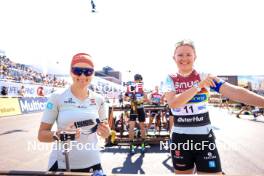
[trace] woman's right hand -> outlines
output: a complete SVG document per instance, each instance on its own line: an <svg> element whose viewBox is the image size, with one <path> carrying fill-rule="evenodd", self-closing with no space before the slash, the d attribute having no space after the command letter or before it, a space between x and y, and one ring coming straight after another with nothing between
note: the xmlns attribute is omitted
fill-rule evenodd
<svg viewBox="0 0 264 176"><path fill-rule="evenodd" d="M200 88L212 87L216 87L215 83L214 82L215 76L208 74L205 79L199 82L198 85Z"/></svg>

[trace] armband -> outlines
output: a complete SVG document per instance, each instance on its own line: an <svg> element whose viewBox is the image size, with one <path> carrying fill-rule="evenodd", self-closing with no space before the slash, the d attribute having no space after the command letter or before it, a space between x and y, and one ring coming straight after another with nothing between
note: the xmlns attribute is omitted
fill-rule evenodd
<svg viewBox="0 0 264 176"><path fill-rule="evenodd" d="M222 80L221 80L218 82L214 80L213 80L216 86L214 87L210 86L211 89L219 93L220 93L220 90L221 86L226 82Z"/></svg>

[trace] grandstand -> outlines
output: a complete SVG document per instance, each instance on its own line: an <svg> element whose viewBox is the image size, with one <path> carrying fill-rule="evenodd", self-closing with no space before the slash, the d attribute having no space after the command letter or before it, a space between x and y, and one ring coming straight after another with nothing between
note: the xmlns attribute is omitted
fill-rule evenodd
<svg viewBox="0 0 264 176"><path fill-rule="evenodd" d="M0 90L7 89L8 95L0 95L5 96L15 97L19 96L18 93L22 85L24 85L25 92L24 96L29 97L34 97L43 96L43 94L38 93L40 89L44 91L44 97L51 93L59 89L66 87L71 81L70 76L64 76L52 74L45 74L41 71L32 66L14 62L10 59L2 52L0 56ZM104 79L95 76L89 88L104 96L109 99L113 98L117 98L120 93L124 90L123 86Z"/></svg>
<svg viewBox="0 0 264 176"><path fill-rule="evenodd" d="M49 74L45 74L39 71L35 68L31 66L23 64L12 62L8 57L4 56L0 56L0 79L3 80L14 82L22 83L37 84L41 84L46 86L59 87L64 87L67 83L64 79L60 79L55 75Z"/></svg>

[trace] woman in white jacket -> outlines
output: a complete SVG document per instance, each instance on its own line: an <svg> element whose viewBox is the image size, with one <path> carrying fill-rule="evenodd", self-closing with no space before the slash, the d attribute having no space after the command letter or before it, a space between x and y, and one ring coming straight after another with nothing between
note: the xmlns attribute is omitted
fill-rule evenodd
<svg viewBox="0 0 264 176"><path fill-rule="evenodd" d="M71 75L73 82L71 86L65 90L60 92L54 92L49 99L41 121L38 136L39 141L44 142L49 142L60 141L60 137L61 131L70 131L75 133L75 140L71 142L69 154L69 165L72 172L92 172L102 170L99 150L96 146L97 142L97 135L107 139L110 133L110 129L107 123L102 121L107 119L107 108L104 100L102 96L87 89L91 81L94 74L94 66L90 54L80 53L73 56L71 64ZM54 149L50 155L49 166L49 171L63 171L66 169L65 162L65 157L60 149ZM56 121L58 129L57 131L51 131L52 126ZM57 143L61 145L61 142Z"/></svg>

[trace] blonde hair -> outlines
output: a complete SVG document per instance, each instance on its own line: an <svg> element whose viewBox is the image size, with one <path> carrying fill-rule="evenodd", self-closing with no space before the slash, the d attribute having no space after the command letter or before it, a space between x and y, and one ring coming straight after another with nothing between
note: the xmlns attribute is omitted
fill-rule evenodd
<svg viewBox="0 0 264 176"><path fill-rule="evenodd" d="M196 55L196 52L195 47L193 41L185 39L183 40L182 40L178 42L175 44L175 48L173 58L178 47L188 45L186 46L190 46L193 50Z"/></svg>

